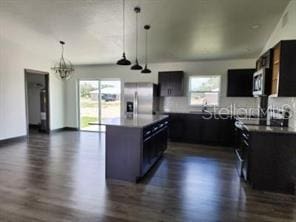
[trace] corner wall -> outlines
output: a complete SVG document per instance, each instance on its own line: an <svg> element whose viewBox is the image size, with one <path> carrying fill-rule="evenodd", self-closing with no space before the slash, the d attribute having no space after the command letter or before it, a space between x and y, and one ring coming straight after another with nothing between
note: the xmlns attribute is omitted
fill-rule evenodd
<svg viewBox="0 0 296 222"><path fill-rule="evenodd" d="M26 135L26 117L25 94L24 69L33 69L48 72L51 66L51 61L47 58L43 55L38 55L25 49L16 43L5 38L0 35L0 140L12 138ZM51 129L54 129L64 127L64 93L63 82L57 79L54 75L50 74L50 103Z"/></svg>
<svg viewBox="0 0 296 222"><path fill-rule="evenodd" d="M288 5L281 18L270 37L263 50L262 53L275 46L279 41L284 40L296 39L296 1L292 0ZM289 126L295 128L296 128L296 97L277 98L271 97L269 99L269 105L272 106L277 106L279 107L283 105L289 105L291 108L293 112L293 116L290 120ZM295 89L296 91L296 87L295 85Z"/></svg>

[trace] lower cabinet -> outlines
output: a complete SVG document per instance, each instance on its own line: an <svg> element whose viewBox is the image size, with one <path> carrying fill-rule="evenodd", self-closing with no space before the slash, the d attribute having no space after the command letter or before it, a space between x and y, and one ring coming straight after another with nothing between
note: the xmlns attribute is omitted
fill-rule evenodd
<svg viewBox="0 0 296 222"><path fill-rule="evenodd" d="M201 142L208 144L220 144L220 140L222 139L220 133L222 133L223 129L222 128L222 124L223 120L211 119L207 119L209 120L203 120L202 125L203 130L203 134L202 135L203 139Z"/></svg>
<svg viewBox="0 0 296 222"><path fill-rule="evenodd" d="M251 132L250 141L250 150L248 164L249 178L249 182L254 189L284 193L296 195L296 151L295 147L296 141L296 134L272 133Z"/></svg>
<svg viewBox="0 0 296 222"><path fill-rule="evenodd" d="M234 142L234 120L229 116L224 116L213 118L208 118L207 114L183 114L169 114L170 118L169 131L169 139L174 142L180 142L198 144L218 145L225 146L233 146Z"/></svg>
<svg viewBox="0 0 296 222"><path fill-rule="evenodd" d="M168 131L168 120L165 120L165 121L155 124L146 128L144 128L143 133L143 150L142 155L143 153L142 160L142 176L148 172L149 170L156 162L162 155L165 150L167 149Z"/></svg>
<svg viewBox="0 0 296 222"><path fill-rule="evenodd" d="M178 114L174 115L170 115L169 133L169 136L172 140L177 141L182 141L187 133L188 132L184 132L185 126L185 118L183 115L179 115Z"/></svg>
<svg viewBox="0 0 296 222"><path fill-rule="evenodd" d="M148 137L150 138L146 138L143 142L143 153L142 166L142 170L143 174L148 171L150 166L151 160L151 151L153 148L153 137Z"/></svg>

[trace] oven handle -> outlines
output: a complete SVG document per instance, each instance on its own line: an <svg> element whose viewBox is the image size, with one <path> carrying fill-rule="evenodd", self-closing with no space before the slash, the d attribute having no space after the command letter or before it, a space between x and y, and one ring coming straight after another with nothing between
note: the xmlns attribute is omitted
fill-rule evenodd
<svg viewBox="0 0 296 222"><path fill-rule="evenodd" d="M243 162L244 161L241 157L237 149L235 149L235 152L240 162Z"/></svg>

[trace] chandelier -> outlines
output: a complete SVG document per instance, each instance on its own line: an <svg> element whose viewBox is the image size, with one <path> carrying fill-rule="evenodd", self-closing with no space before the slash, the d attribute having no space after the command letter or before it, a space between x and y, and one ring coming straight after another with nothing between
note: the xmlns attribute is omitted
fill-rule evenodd
<svg viewBox="0 0 296 222"><path fill-rule="evenodd" d="M64 54L64 47L65 43L64 41L60 41L61 46L62 50L60 61L53 67L52 66L52 70L54 70L56 74L59 74L59 76L62 80L66 80L70 79L71 75L71 74L74 70L74 68L71 62L70 61L66 61L63 54Z"/></svg>

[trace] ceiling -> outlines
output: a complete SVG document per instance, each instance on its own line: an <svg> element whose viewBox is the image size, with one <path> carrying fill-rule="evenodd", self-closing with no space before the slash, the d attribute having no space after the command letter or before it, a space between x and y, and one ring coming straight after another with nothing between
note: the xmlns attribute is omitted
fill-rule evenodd
<svg viewBox="0 0 296 222"><path fill-rule="evenodd" d="M151 24L149 55L150 62L163 62L229 59L242 58L253 58L258 56L290 0L127 0L126 7L127 19L127 55L130 60L134 60L135 54L135 14L133 10L135 6L141 6L140 23L141 27L139 53L141 62L143 61L144 47L144 37L142 28L144 24ZM122 49L122 0L52 0L48 1L38 0L0 0L0 35L40 54L45 54L54 59L59 56L59 49L58 40L66 41L65 56L75 64L105 64L114 63L121 57Z"/></svg>

